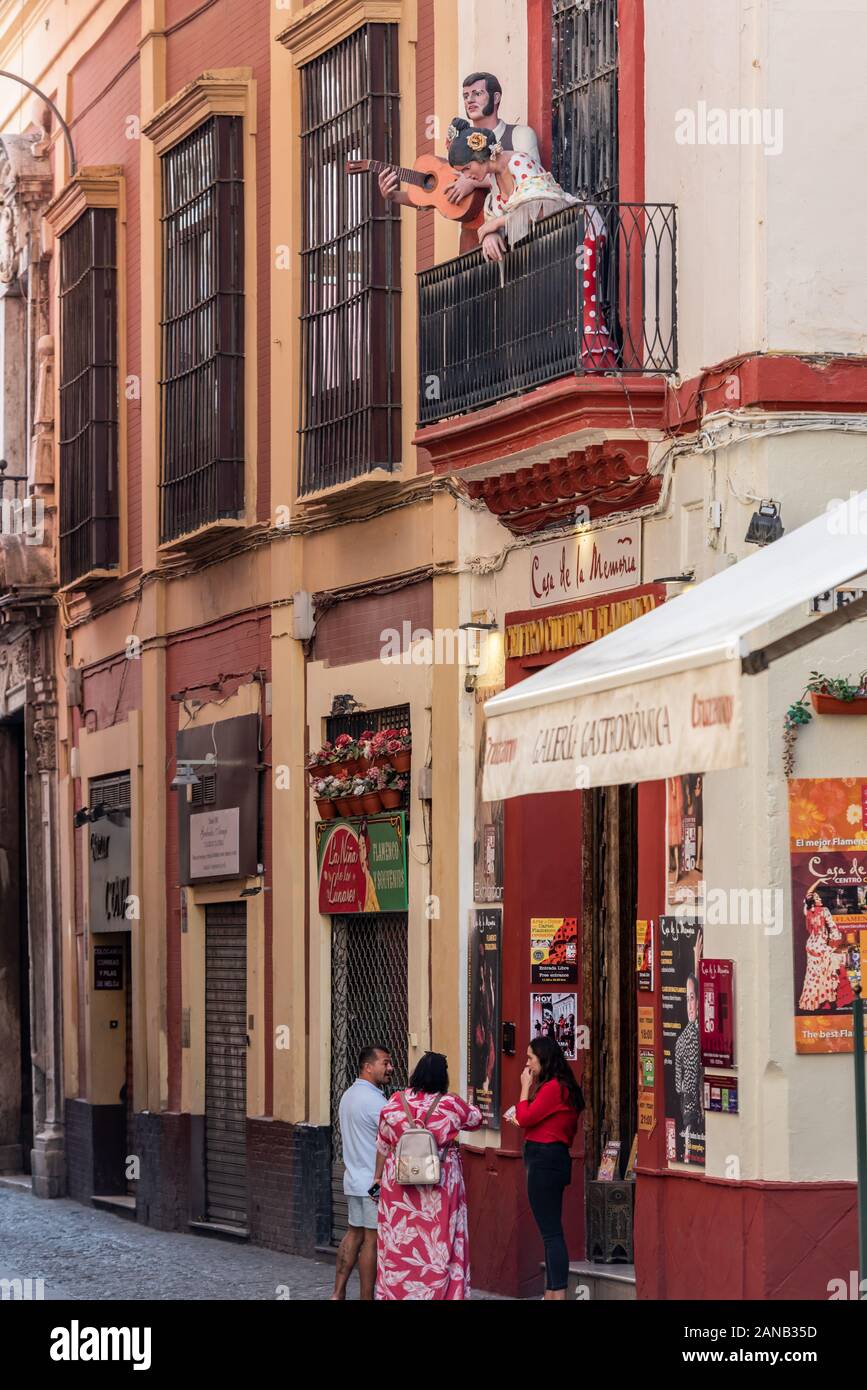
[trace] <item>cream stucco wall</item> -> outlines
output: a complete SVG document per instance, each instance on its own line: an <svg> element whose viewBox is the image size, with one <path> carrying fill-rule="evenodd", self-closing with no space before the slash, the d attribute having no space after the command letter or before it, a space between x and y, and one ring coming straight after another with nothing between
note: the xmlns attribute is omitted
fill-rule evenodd
<svg viewBox="0 0 867 1390"><path fill-rule="evenodd" d="M867 289L860 271L864 221L863 188L853 172L864 165L867 139L861 113L862 57L867 41L867 11L860 0L817 0L646 0L646 195L649 201L676 202L679 221L678 296L681 375L686 377L715 362L746 351L864 352L867 341ZM758 109L768 122L762 143L678 143L676 129L685 130L684 111L696 116L696 142L701 129L700 102L708 111Z"/></svg>

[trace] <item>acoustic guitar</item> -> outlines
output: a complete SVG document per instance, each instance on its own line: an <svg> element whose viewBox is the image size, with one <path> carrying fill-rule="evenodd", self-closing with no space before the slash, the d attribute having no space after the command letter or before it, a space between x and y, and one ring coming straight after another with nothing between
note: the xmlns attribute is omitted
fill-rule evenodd
<svg viewBox="0 0 867 1390"><path fill-rule="evenodd" d="M346 172L350 174L369 172L379 174L388 169L393 169L401 183L407 184L408 197L415 206L422 208L433 207L447 219L466 223L476 220L480 223L486 194L484 189L470 195L455 204L446 198L446 190L457 180L458 174L445 159L432 155L424 155L417 160L413 169L394 166L375 160L347 160Z"/></svg>

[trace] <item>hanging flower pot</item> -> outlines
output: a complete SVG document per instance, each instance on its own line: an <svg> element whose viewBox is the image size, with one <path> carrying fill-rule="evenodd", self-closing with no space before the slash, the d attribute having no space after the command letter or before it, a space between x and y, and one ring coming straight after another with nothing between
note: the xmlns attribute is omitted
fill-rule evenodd
<svg viewBox="0 0 867 1390"><path fill-rule="evenodd" d="M343 780L348 776L345 764L341 762L337 762L329 765L328 771L330 775L338 779Z"/></svg>
<svg viewBox="0 0 867 1390"><path fill-rule="evenodd" d="M401 772L406 772L410 769L412 756L411 749L405 749L391 755L390 759L396 771Z"/></svg>
<svg viewBox="0 0 867 1390"><path fill-rule="evenodd" d="M401 806L402 798L402 793L393 789L385 789L379 793L383 809L388 810L397 809Z"/></svg>
<svg viewBox="0 0 867 1390"><path fill-rule="evenodd" d="M383 810L383 805L380 792L375 791L370 791L362 796L361 800L364 814L369 815L374 815L379 813Z"/></svg>
<svg viewBox="0 0 867 1390"><path fill-rule="evenodd" d="M371 766L370 758L362 756L357 759L356 770L359 775L363 775L368 772Z"/></svg>
<svg viewBox="0 0 867 1390"><path fill-rule="evenodd" d="M335 798L335 805L341 818L348 818L352 816L353 812L350 798L346 797Z"/></svg>
<svg viewBox="0 0 867 1390"><path fill-rule="evenodd" d="M316 798L316 803L317 809L320 819L325 820L330 820L336 818L337 814L337 808L335 802L329 798Z"/></svg>
<svg viewBox="0 0 867 1390"><path fill-rule="evenodd" d="M354 817L358 817L364 814L363 803L363 796L351 796L349 799L351 810L351 815Z"/></svg>
<svg viewBox="0 0 867 1390"><path fill-rule="evenodd" d="M351 777L357 775L358 771L359 761L357 758L348 758L345 762L346 775Z"/></svg>
<svg viewBox="0 0 867 1390"><path fill-rule="evenodd" d="M867 695L846 700L834 695L811 691L810 696L814 711L821 715L867 715Z"/></svg>

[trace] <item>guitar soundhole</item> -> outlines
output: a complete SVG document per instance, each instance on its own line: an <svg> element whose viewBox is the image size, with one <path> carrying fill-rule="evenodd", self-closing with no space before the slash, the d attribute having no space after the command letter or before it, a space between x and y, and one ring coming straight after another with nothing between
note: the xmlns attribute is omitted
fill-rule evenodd
<svg viewBox="0 0 867 1390"><path fill-rule="evenodd" d="M429 192L435 190L437 185L436 175L428 173L424 179L424 189Z"/></svg>

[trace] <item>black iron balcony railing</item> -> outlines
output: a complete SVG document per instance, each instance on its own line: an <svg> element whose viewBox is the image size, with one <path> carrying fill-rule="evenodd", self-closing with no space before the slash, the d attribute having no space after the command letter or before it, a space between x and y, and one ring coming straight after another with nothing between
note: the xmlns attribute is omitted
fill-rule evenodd
<svg viewBox="0 0 867 1390"><path fill-rule="evenodd" d="M673 205L612 203L574 206L543 220L498 263L483 260L481 249L419 273L419 421L422 425L473 410L573 373L671 373L677 365L676 306L676 210Z"/></svg>

